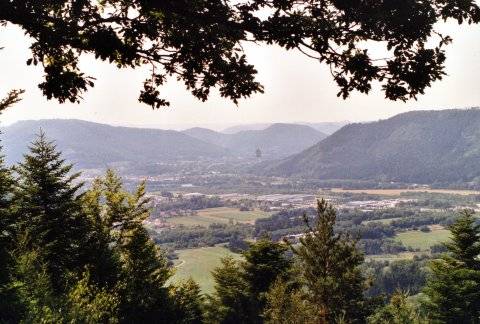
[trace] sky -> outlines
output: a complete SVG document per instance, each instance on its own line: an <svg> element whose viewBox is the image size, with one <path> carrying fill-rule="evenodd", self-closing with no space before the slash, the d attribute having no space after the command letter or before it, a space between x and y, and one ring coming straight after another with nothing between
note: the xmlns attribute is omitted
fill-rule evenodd
<svg viewBox="0 0 480 324"><path fill-rule="evenodd" d="M0 98L10 89L21 88L26 90L23 101L6 111L0 118L0 125L8 125L22 119L73 118L115 125L180 129L197 126L219 129L238 124L284 122L368 121L388 118L396 114L412 110L480 107L479 78L480 74L480 26L458 25L451 23L439 26L442 32L447 32L455 40L447 49L447 76L441 81L434 84L418 101L394 102L385 99L378 86L368 95L354 94L346 100L336 97L338 90L326 66L295 51L289 51L273 46L248 44L245 49L249 62L253 63L259 72L257 78L265 87L265 93L242 100L238 106L214 93L206 103L197 100L175 80L171 80L160 90L171 103L171 107L154 110L138 102L137 98L143 81L148 74L148 70L119 70L109 64L97 61L90 55L81 59L81 68L86 74L96 77L95 87L84 94L84 100L79 104L60 104L54 100L48 101L36 86L42 81L43 71L38 67L27 66L25 62L30 56L29 41L20 29L10 26L0 29L0 46L5 48L0 53Z"/></svg>

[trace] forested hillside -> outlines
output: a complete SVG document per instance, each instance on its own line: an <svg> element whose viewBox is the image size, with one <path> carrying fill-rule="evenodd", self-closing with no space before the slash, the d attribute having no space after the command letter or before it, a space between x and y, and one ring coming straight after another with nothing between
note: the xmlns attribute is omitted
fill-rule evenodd
<svg viewBox="0 0 480 324"><path fill-rule="evenodd" d="M81 167L103 167L111 163L120 162L145 162L152 163L159 161L186 160L190 159L197 160L204 158L221 158L229 155L225 149L189 136L180 132L155 129L148 129L121 127L115 127L107 125L77 120L57 120L23 121L2 129L2 143L8 163L20 161L28 145L42 129L51 139L55 139L57 147L63 151L66 159L74 162Z"/></svg>
<svg viewBox="0 0 480 324"><path fill-rule="evenodd" d="M231 134L226 134L202 128L192 128L183 132L196 138L228 149L232 154L243 157L254 157L256 149L260 149L264 157L271 158L278 158L283 157L300 152L324 139L327 135L308 126L295 124L274 124L262 130L246 130Z"/></svg>
<svg viewBox="0 0 480 324"><path fill-rule="evenodd" d="M401 114L389 119L370 123L348 125L316 145L298 154L283 160L260 171L272 175L309 177L325 179L374 179L415 183L456 182L478 181L480 174L480 109L468 110L418 111Z"/></svg>

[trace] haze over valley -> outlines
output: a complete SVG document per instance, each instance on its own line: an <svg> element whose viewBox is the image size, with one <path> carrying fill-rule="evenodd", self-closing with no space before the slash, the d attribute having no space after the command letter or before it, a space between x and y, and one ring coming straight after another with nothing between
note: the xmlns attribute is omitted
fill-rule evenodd
<svg viewBox="0 0 480 324"><path fill-rule="evenodd" d="M45 132L48 138L54 141L66 159L74 163L78 169L103 170L113 167L128 175L152 177L168 174L178 177L197 174L203 177L238 176L278 178L326 184L333 181L399 184L421 184L448 187L461 187L478 188L480 179L480 172L477 166L480 161L480 127L480 109L453 109L440 111L423 111L404 113L385 120L365 123L340 124L288 124L240 125L221 132L205 128L192 128L181 131L121 127L76 120L60 120L21 121L2 129L4 151L8 163L19 162L28 145L40 131ZM320 129L333 131L329 135Z"/></svg>

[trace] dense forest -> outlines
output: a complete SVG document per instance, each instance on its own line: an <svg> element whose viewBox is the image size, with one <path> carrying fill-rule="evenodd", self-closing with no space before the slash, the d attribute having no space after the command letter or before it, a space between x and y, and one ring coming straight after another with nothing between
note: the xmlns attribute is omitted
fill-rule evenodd
<svg viewBox="0 0 480 324"><path fill-rule="evenodd" d="M9 169L2 165L0 187L0 251L2 260L0 271L0 321L7 323L130 323L134 322L179 323L421 323L433 321L449 323L460 318L466 323L474 323L480 314L479 294L480 272L477 257L480 252L480 230L471 212L466 211L450 222L452 239L433 260L419 258L409 261L364 262L364 255L360 250L361 242L347 231L344 223L351 222L348 214L339 214L326 200L319 201L316 210L305 211L302 223L304 233L297 242L289 241L279 242L265 235L244 246L240 262L228 257L214 270L215 290L210 296L202 294L198 285L191 280L178 284L166 284L174 270L168 261L166 251L159 248L149 236L143 222L149 215L149 201L145 196L144 183L131 193L123 189L121 179L111 170L87 188L77 181L78 174L72 173L72 166L65 163L55 146L41 133L31 145L22 162ZM267 227L282 228L282 219L293 219L286 212L272 219L259 222L257 232ZM372 223L370 233L361 237L389 236L388 226ZM373 219L386 216L369 213L360 219Z"/></svg>
<svg viewBox="0 0 480 324"><path fill-rule="evenodd" d="M408 112L377 122L347 125L316 145L298 154L274 164L262 165L257 171L264 174L283 176L293 176L320 179L349 179L389 181L412 183L444 184L478 182L480 175L478 168L480 161L479 149L480 137L478 130L480 123L480 110L476 109L463 110L425 111Z"/></svg>

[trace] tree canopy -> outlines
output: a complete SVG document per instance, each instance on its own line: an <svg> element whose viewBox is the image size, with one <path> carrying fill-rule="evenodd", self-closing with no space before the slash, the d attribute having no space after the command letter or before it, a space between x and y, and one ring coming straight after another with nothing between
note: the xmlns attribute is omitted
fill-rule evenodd
<svg viewBox="0 0 480 324"><path fill-rule="evenodd" d="M387 99L407 100L423 93L425 89L445 74L445 47L452 39L435 31L435 23L444 20L455 20L459 23L479 23L480 9L474 0L407 0L403 1L337 0L296 1L290 0L245 0L235 1L213 0L168 0L164 1L144 0L48 0L44 1L24 0L1 0L0 5L0 24L18 25L32 41L30 48L32 55L27 64L42 65L45 73L44 80L38 85L47 98L79 103L82 94L94 85L94 78L83 73L78 65L80 56L91 53L98 59L114 64L119 68L137 68L150 65L151 72L146 79L139 97L140 101L157 108L170 103L160 95L160 88L170 76L183 82L188 90L200 100L207 100L212 88L217 88L221 95L235 102L254 93L263 92L263 87L255 78L257 71L248 61L242 46L246 41L264 44L275 44L287 49L298 49L310 57L329 65L333 78L339 87L339 96L346 98L352 91L369 92L373 82L380 81ZM379 44L386 47L386 57L376 57L366 49L367 44Z"/></svg>

